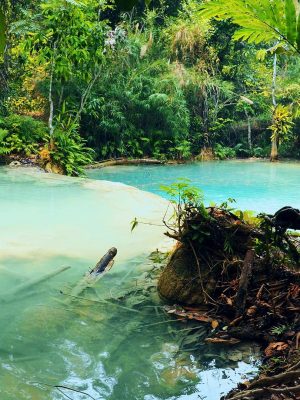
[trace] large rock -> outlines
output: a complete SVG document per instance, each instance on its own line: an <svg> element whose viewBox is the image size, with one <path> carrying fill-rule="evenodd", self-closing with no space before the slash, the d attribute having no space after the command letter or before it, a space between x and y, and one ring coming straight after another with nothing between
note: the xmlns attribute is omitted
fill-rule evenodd
<svg viewBox="0 0 300 400"><path fill-rule="evenodd" d="M168 264L164 269L158 281L158 290L161 296L169 302L187 304L201 304L205 303L205 295L202 290L202 287L205 287L205 292L209 295L213 293L216 285L216 282L207 266L200 265L203 286L202 286L199 272L199 268L192 250L181 244L176 248L171 257Z"/></svg>

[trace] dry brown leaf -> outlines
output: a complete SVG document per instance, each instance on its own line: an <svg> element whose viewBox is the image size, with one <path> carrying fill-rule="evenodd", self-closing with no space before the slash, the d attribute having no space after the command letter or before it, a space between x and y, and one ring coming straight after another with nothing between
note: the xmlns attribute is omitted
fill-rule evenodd
<svg viewBox="0 0 300 400"><path fill-rule="evenodd" d="M291 284L289 290L289 296L294 299L298 299L300 295L300 286L296 284Z"/></svg>
<svg viewBox="0 0 300 400"><path fill-rule="evenodd" d="M202 322L208 322L208 323L212 321L212 319L206 315L195 312L190 311L186 311L182 309L171 309L167 311L168 314L172 314L180 318L183 318L192 320L196 320Z"/></svg>
<svg viewBox="0 0 300 400"><path fill-rule="evenodd" d="M223 344L233 345L241 342L239 340L235 338L224 339L222 338L208 338L204 341L208 343Z"/></svg>
<svg viewBox="0 0 300 400"><path fill-rule="evenodd" d="M211 322L211 318L207 316L199 314L194 314L192 319L203 322Z"/></svg>
<svg viewBox="0 0 300 400"><path fill-rule="evenodd" d="M276 352L280 352L283 351L288 348L288 344L284 342L272 342L274 343L270 343L266 349L265 348L264 352L267 357L273 356Z"/></svg>
<svg viewBox="0 0 300 400"><path fill-rule="evenodd" d="M212 322L211 320L211 325L213 329L215 329L219 326L219 322L217 320L213 320Z"/></svg>
<svg viewBox="0 0 300 400"><path fill-rule="evenodd" d="M247 316L252 316L256 314L257 310L257 306L252 306L248 308L247 313L246 311Z"/></svg>

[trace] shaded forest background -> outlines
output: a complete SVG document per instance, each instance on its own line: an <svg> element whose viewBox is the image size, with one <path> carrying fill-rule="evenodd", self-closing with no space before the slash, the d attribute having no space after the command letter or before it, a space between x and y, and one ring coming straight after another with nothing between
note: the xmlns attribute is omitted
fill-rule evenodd
<svg viewBox="0 0 300 400"><path fill-rule="evenodd" d="M232 40L238 27L229 20L218 21L206 18L200 13L201 2L193 0L156 0L147 4L140 2L134 6L102 0L6 0L0 15L7 37L0 66L0 156L4 161L13 157L26 157L56 164L59 171L72 175L82 174L84 165L94 160L124 157L187 160L213 151L215 157L221 159L236 157L268 157L271 149L271 135L278 131L279 156L300 158L299 112L300 90L299 58L284 52L276 57L276 82L274 82L274 52L270 51L270 44L258 45L250 41ZM276 92L276 108L273 100Z"/></svg>

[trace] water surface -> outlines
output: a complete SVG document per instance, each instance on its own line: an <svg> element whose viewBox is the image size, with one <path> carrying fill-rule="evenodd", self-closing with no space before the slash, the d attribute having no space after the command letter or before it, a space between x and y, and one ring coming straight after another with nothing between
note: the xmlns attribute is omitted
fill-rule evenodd
<svg viewBox="0 0 300 400"><path fill-rule="evenodd" d="M178 177L189 178L194 185L202 189L207 203L212 201L220 204L228 198L234 198L237 202L237 207L243 209L254 210L258 212L274 212L283 206L290 205L300 209L300 162L288 162L272 163L265 161L218 161L178 165L125 166L109 167L101 169L87 171L90 178L122 182L166 197L165 193L160 188L160 184L167 185L175 181Z"/></svg>
<svg viewBox="0 0 300 400"><path fill-rule="evenodd" d="M166 201L154 195L114 183L75 179L2 168L0 172L0 225L1 229L0 250L0 396L1 400L60 400L64 399L147 400L203 399L216 400L256 369L249 349L240 350L236 360L224 349L214 349L201 342L197 343L198 350L183 351L179 346L179 340L187 326L168 318L162 310L163 305L157 295L155 285L147 275L154 264L146 258L149 252L161 246L163 228L159 226L139 226L134 233L130 234L130 222L134 216L160 222L166 206ZM97 285L71 298L71 293L84 274L112 246L116 246L119 251L114 267ZM67 270L46 280L41 279L62 266L72 266Z"/></svg>

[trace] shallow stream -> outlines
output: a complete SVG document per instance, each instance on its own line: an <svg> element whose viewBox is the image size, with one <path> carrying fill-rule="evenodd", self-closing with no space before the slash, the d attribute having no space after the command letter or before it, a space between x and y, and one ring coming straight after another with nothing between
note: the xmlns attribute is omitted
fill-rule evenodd
<svg viewBox="0 0 300 400"><path fill-rule="evenodd" d="M193 349L179 347L180 339L188 326L166 316L148 273L159 261L148 260L148 253L171 244L162 243L164 228L157 226L141 226L130 234L130 222L136 217L159 223L166 209L166 201L155 195L115 183L59 177L34 171L0 168L0 224L1 228L0 251L0 298L1 304L0 327L0 400L49 400L72 399L139 400L194 400L199 399L216 400L242 380L246 379L257 370L255 350L247 345L234 350L210 347L201 342ZM95 172L90 175L127 182L151 190L158 182L166 183L176 176L187 175L185 170L165 169L128 167ZM102 278L94 288L89 288L75 298L70 297L72 290L89 268L94 266L101 256L113 245L119 249L113 269ZM292 177L292 167L285 174L285 179L289 179L291 190L288 200L292 205L299 193L299 186L295 187L297 179ZM211 179L198 179L206 182L208 189L221 180L210 171ZM223 188L218 196L236 196ZM71 268L49 276L63 266ZM270 209L282 203L277 199ZM256 180L260 179L257 171L247 176L256 175ZM277 197L284 196L277 187ZM151 182L146 179L151 172ZM268 173L276 177L276 171ZM240 179L239 169L235 168ZM295 166L293 172L299 173Z"/></svg>

